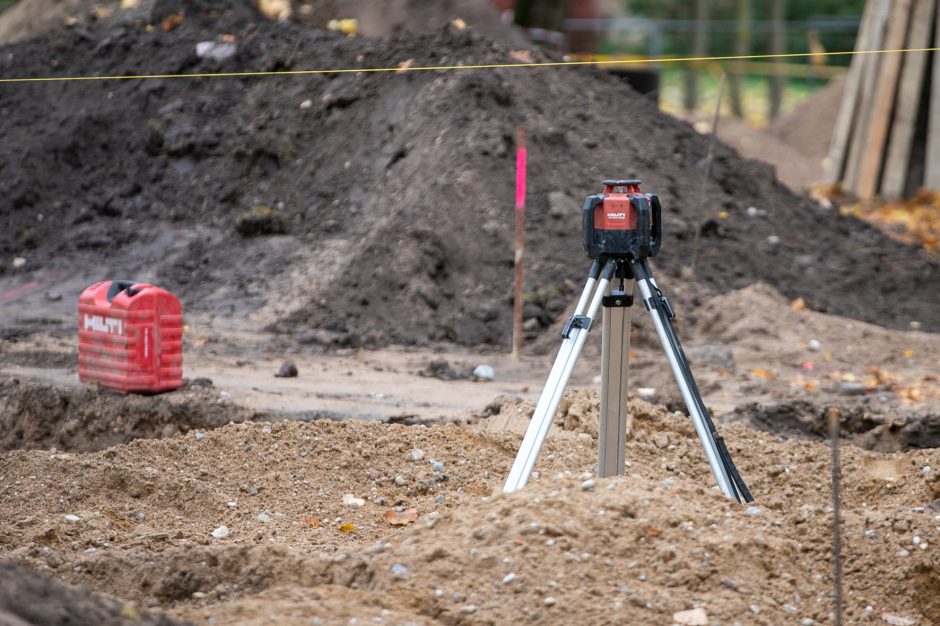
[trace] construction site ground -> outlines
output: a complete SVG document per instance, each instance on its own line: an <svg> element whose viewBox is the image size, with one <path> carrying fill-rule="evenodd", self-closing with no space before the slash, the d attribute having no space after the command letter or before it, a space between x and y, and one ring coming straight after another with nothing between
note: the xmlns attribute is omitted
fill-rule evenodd
<svg viewBox="0 0 940 626"><path fill-rule="evenodd" d="M201 624L834 624L831 478L827 414L840 418L844 624L940 624L940 264L935 253L802 195L809 168L780 172L719 142L707 167L710 139L602 72L563 69L551 75L531 71L376 73L284 80L90 82L0 90L0 325L0 624ZM111 8L48 23L31 39L0 47L1 75L29 76L499 63L557 59L525 45L484 10L479 35L471 18L483 3L454 2L423 33L375 32L382 40L319 30L341 3L284 24L261 18L248 3L153 2L154 29ZM701 391L756 501L738 506L718 491L645 309L634 306L629 360L632 419L625 476L595 477L600 351L597 336L590 337L527 488L507 496L500 492L588 268L579 242L579 200L610 175L639 177L664 199L666 238L653 270L678 313L676 323ZM156 396L120 394L77 382L76 299L88 284L106 278L150 280L181 295L185 309L183 389ZM513 153L517 127L528 129L530 167L524 350L511 359ZM796 130L827 127L818 119L793 128L782 121L765 136L819 164L819 147ZM193 50L203 40L237 45L233 59L199 59ZM385 23L415 26L403 0ZM275 377L287 360L298 375Z"/></svg>

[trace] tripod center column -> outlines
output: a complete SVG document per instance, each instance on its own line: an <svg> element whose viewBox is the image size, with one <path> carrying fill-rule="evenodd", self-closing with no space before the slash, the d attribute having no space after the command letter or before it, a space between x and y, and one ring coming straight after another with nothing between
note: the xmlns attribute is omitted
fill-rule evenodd
<svg viewBox="0 0 940 626"><path fill-rule="evenodd" d="M627 280L623 290L613 289L603 300L600 408L598 439L598 459L597 476L602 477L622 475L624 471L626 437L632 426L627 404L628 382L628 360L630 341L631 308L633 301L633 280Z"/></svg>

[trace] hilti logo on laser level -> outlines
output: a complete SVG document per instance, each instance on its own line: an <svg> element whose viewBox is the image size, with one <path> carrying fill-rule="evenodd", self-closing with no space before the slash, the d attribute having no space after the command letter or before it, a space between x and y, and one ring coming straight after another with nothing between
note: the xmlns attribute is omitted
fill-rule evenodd
<svg viewBox="0 0 940 626"><path fill-rule="evenodd" d="M120 335L123 331L123 324L122 320L94 315L84 314L83 325L84 330L91 330L97 332L101 332Z"/></svg>
<svg viewBox="0 0 940 626"><path fill-rule="evenodd" d="M611 220L626 220L628 215L624 212L607 212L607 218Z"/></svg>

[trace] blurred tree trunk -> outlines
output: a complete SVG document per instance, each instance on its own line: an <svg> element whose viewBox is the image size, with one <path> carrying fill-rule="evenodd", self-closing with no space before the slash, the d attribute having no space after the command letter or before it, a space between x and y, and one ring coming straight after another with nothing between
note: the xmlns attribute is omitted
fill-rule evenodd
<svg viewBox="0 0 940 626"><path fill-rule="evenodd" d="M514 20L517 25L526 28L542 28L557 31L561 30L562 24L567 11L568 0L517 0L514 13Z"/></svg>
<svg viewBox="0 0 940 626"><path fill-rule="evenodd" d="M744 56L750 54L751 21L752 17L751 0L737 0L736 25L735 56ZM732 71L729 76L730 84L731 107L734 115L740 118L744 118L743 91L743 84L745 79L744 62L740 61L733 63Z"/></svg>
<svg viewBox="0 0 940 626"><path fill-rule="evenodd" d="M695 14L694 18L696 22L694 33L692 57L704 57L707 53L707 34L708 4L707 0L695 0L694 10ZM686 70L685 81L684 108L689 111L694 111L698 101L698 62L691 62Z"/></svg>
<svg viewBox="0 0 940 626"><path fill-rule="evenodd" d="M784 23L785 13L785 0L771 0L770 4L772 28L770 43L770 54L782 54L786 53L785 38L785 27ZM782 59L772 59L774 69L770 79L770 107L769 116L771 120L776 119L780 112L784 86L784 77L779 64L785 61Z"/></svg>

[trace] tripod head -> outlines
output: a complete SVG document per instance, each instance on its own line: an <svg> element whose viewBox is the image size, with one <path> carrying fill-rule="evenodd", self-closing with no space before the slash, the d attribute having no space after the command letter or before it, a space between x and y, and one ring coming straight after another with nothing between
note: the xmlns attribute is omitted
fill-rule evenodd
<svg viewBox="0 0 940 626"><path fill-rule="evenodd" d="M596 259L615 259L640 260L655 256L659 250L661 242L661 207L658 197L653 194L645 194L640 191L640 180L631 179L603 180L604 189L601 193L586 197L582 208L583 246L589 258Z"/></svg>

